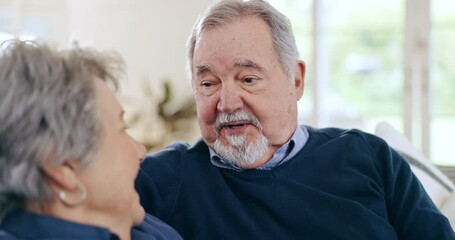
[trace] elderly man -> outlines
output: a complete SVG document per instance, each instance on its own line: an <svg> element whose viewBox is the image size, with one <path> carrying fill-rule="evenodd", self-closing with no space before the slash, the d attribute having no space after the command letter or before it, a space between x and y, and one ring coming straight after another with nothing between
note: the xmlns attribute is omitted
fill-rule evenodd
<svg viewBox="0 0 455 240"><path fill-rule="evenodd" d="M305 63L299 60L292 29L288 19L267 3L259 0L239 1L222 1L206 11L198 20L189 40L188 51L188 63L197 106L198 118L202 139L193 146L178 142L155 154L148 156L141 166L136 185L146 212L154 214L173 227L186 239L455 239L454 233L445 217L438 211L405 161L382 140L357 130L319 129L297 125L297 101L301 98L304 87Z"/></svg>

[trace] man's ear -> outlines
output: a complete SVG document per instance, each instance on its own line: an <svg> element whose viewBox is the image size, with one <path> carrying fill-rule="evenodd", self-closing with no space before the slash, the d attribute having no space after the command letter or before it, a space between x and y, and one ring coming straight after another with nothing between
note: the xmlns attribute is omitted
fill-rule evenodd
<svg viewBox="0 0 455 240"><path fill-rule="evenodd" d="M67 190L76 188L77 179L75 170L77 170L69 163L65 163L61 165L55 165L51 163L46 162L41 165L41 168L48 178L49 181L58 188Z"/></svg>
<svg viewBox="0 0 455 240"><path fill-rule="evenodd" d="M297 101L302 97L304 89L304 83L306 71L306 67L304 61L300 60L297 62L297 66L294 78L294 83L296 91L296 95Z"/></svg>

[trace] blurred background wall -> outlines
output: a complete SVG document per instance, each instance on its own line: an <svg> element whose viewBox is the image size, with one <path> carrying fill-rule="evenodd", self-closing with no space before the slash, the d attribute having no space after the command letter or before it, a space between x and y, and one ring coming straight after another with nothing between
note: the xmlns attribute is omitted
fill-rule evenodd
<svg viewBox="0 0 455 240"><path fill-rule="evenodd" d="M0 41L15 37L23 39L43 39L61 47L68 47L75 43L81 46L94 47L101 50L114 50L120 53L127 63L128 78L122 88L120 96L126 112L125 118L131 126L130 130L133 135L147 146L148 150L155 150L167 143L178 139L194 142L199 133L195 120L195 112L190 84L185 75L185 53L186 40L197 17L213 0L199 0L195 1L179 0L168 1L156 0L135 0L131 1L111 0L0 0Z"/></svg>
<svg viewBox="0 0 455 240"><path fill-rule="evenodd" d="M379 121L387 121L404 134L434 162L440 165L455 165L455 153L452 149L452 139L455 133L455 50L452 46L455 41L455 1L437 0L268 0L271 4L291 18L301 58L307 63L306 86L304 96L299 102L299 122L317 127L332 126L350 128L358 128L373 133ZM92 46L102 50L117 50L124 58L128 66L128 79L120 95L133 136L146 145L151 152L175 140L183 140L193 143L199 136L190 84L185 75L185 49L186 41L195 20L207 7L219 0L129 0L0 0L0 40L15 37L26 39L38 38L53 42L60 47L68 47L74 41L83 46Z"/></svg>

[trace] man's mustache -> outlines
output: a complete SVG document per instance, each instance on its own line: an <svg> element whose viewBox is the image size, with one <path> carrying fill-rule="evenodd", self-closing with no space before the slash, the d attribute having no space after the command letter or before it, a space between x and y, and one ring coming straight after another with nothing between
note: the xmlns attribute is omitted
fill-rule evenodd
<svg viewBox="0 0 455 240"><path fill-rule="evenodd" d="M220 131L222 127L232 122L241 121L247 122L253 125L259 129L261 131L262 131L262 127L257 117L256 117L252 114L251 113L238 111L239 112L229 113L221 113L218 115L214 125L215 131L218 132Z"/></svg>

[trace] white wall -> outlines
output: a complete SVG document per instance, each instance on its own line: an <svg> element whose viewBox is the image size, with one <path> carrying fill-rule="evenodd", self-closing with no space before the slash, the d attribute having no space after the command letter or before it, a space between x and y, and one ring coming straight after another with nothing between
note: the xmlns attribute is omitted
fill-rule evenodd
<svg viewBox="0 0 455 240"><path fill-rule="evenodd" d="M122 88L122 102L126 111L125 117L131 126L130 132L135 138L153 149L157 149L176 140L185 140L193 143L200 135L195 118L191 118L179 123L178 129L175 133L175 126L170 126L168 121L158 117L157 103L162 97L163 93L161 84L164 79L172 80L172 88L174 96L167 109L176 109L193 98L190 84L186 77L185 69L186 49L186 42L196 18L215 0L174 0L170 1L158 0L134 0L129 1L119 0L67 0L69 38L78 41L81 46L93 46L99 49L114 49L122 55L128 65L128 85ZM133 124L131 119L136 119Z"/></svg>
<svg viewBox="0 0 455 240"><path fill-rule="evenodd" d="M69 0L68 5L70 38L79 41L81 45L92 45L99 49L114 49L120 52L127 62L131 84L128 91L136 91L138 87L138 82L145 80L151 81L158 90L160 86L158 82L165 78L173 80L177 96L182 96L182 101L190 94L188 82L185 75L185 50L186 40L197 17L211 4L213 0L199 0L195 1L181 0L166 1L160 0L136 0L132 1L116 0ZM159 95L159 90L155 93Z"/></svg>

